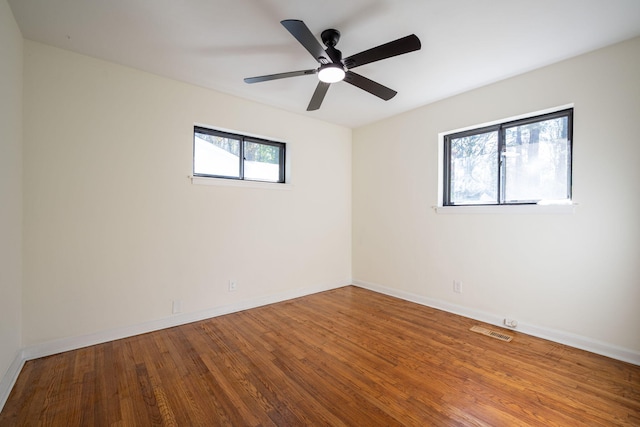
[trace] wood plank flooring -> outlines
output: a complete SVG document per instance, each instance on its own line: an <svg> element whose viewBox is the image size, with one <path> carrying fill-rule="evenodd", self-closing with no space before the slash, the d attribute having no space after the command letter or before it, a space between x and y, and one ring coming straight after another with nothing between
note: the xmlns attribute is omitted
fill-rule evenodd
<svg viewBox="0 0 640 427"><path fill-rule="evenodd" d="M507 343L468 331L474 325L497 328L461 317L351 286L284 302L26 362L0 417L0 426L150 426L297 426L302 425L367 426L640 426L640 367L510 331L514 341Z"/></svg>

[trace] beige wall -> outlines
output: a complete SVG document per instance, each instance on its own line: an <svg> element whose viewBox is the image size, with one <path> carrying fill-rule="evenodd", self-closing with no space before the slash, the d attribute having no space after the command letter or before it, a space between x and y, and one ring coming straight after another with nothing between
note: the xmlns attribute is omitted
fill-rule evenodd
<svg viewBox="0 0 640 427"><path fill-rule="evenodd" d="M350 278L452 306L519 320L522 324L562 331L639 352L640 250L639 138L640 96L640 38L457 96L353 131L348 129L28 41L23 43L5 1L1 31L2 67L0 196L9 202L1 205L2 294L0 316L0 373L14 360L19 348L171 317L172 300L182 300L182 312L191 313L307 288L328 288L348 283ZM575 104L574 199L579 205L574 215L436 215L438 168L438 133L570 103ZM287 141L290 152L292 188L285 190L245 187L193 185L186 177L191 171L191 133L194 122ZM463 294L452 293L452 280L463 280ZM238 281L238 292L227 292L228 279Z"/></svg>
<svg viewBox="0 0 640 427"><path fill-rule="evenodd" d="M25 215L24 346L171 317L173 300L181 300L183 313L196 312L308 287L336 287L351 281L351 130L91 58L28 41L25 45L24 96ZM188 178L192 163L192 134L194 122L287 141L291 163L291 189L285 190L245 187L194 185ZM237 292L228 292L229 278L238 282Z"/></svg>
<svg viewBox="0 0 640 427"><path fill-rule="evenodd" d="M439 305L457 306L469 311L487 313L499 318L509 316L531 327L555 330L639 352L640 344L640 166L640 38L629 41L448 99L353 131L353 272L355 280L436 301ZM573 199L578 204L575 215L524 215L502 214L446 215L435 213L431 206L437 205L438 177L438 133L571 103L575 104ZM454 279L463 281L463 293L457 294L451 290Z"/></svg>
<svg viewBox="0 0 640 427"><path fill-rule="evenodd" d="M12 363L17 359L21 345L21 321L22 239L22 69L23 39L6 0L0 0L0 384ZM3 402L3 390L0 390L0 408Z"/></svg>

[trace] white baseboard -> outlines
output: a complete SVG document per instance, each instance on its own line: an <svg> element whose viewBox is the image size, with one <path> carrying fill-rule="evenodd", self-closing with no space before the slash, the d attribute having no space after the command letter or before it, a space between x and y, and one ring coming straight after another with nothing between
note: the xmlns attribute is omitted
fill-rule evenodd
<svg viewBox="0 0 640 427"><path fill-rule="evenodd" d="M79 336L60 339L30 346L23 349L22 354L24 361L64 352L146 333L177 326L249 309L284 301L316 293L349 285L350 280L336 284L322 285L297 289L253 299L225 306L218 307L198 312L178 314L169 317L134 325Z"/></svg>
<svg viewBox="0 0 640 427"><path fill-rule="evenodd" d="M23 366L24 366L25 360L23 356L22 351L19 351L11 364L2 378L0 378L0 410L1 412L5 404Z"/></svg>
<svg viewBox="0 0 640 427"><path fill-rule="evenodd" d="M20 351L5 374L0 380L0 412L3 407L25 362L29 360L141 334L228 314L309 295L346 286L351 284L377 292L498 326L502 327L502 317L497 315L399 290L359 280L354 280L330 285L321 285L293 290L198 312L181 314L140 324L37 344L25 348ZM565 332L527 324L519 323L517 330L523 333L588 351L640 366L640 353L585 337Z"/></svg>
<svg viewBox="0 0 640 427"><path fill-rule="evenodd" d="M291 290L276 294L253 299L234 304L192 313L177 314L169 317L134 325L79 336L60 339L29 346L21 350L5 374L0 380L0 411L1 411L26 361L59 353L159 330L249 309L280 302L350 285L350 279L339 283L325 284Z"/></svg>
<svg viewBox="0 0 640 427"><path fill-rule="evenodd" d="M522 333L569 346L640 366L640 352L635 351L564 331L547 328L520 322L515 330ZM448 312L504 328L502 316L470 308L392 288L387 287L377 284L359 280L353 280L354 285L377 292L412 302Z"/></svg>

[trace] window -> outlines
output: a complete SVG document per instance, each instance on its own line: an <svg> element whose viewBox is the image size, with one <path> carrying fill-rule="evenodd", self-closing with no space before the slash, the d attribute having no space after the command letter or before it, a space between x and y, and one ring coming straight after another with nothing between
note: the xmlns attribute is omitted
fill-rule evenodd
<svg viewBox="0 0 640 427"><path fill-rule="evenodd" d="M195 126L194 131L194 146L193 169L194 176L283 183L285 182L285 144L277 142Z"/></svg>
<svg viewBox="0 0 640 427"><path fill-rule="evenodd" d="M542 202L571 201L571 180L572 128L573 108L543 115L450 134L444 136L444 206L533 204Z"/></svg>

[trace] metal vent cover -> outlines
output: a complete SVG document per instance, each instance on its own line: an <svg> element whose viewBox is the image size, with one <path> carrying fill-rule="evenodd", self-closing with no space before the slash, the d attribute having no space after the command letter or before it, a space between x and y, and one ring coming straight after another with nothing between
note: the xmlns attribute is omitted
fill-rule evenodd
<svg viewBox="0 0 640 427"><path fill-rule="evenodd" d="M508 342L512 341L513 337L505 334L488 329L485 328L480 326L472 326L469 330L478 333L498 339L502 341Z"/></svg>

